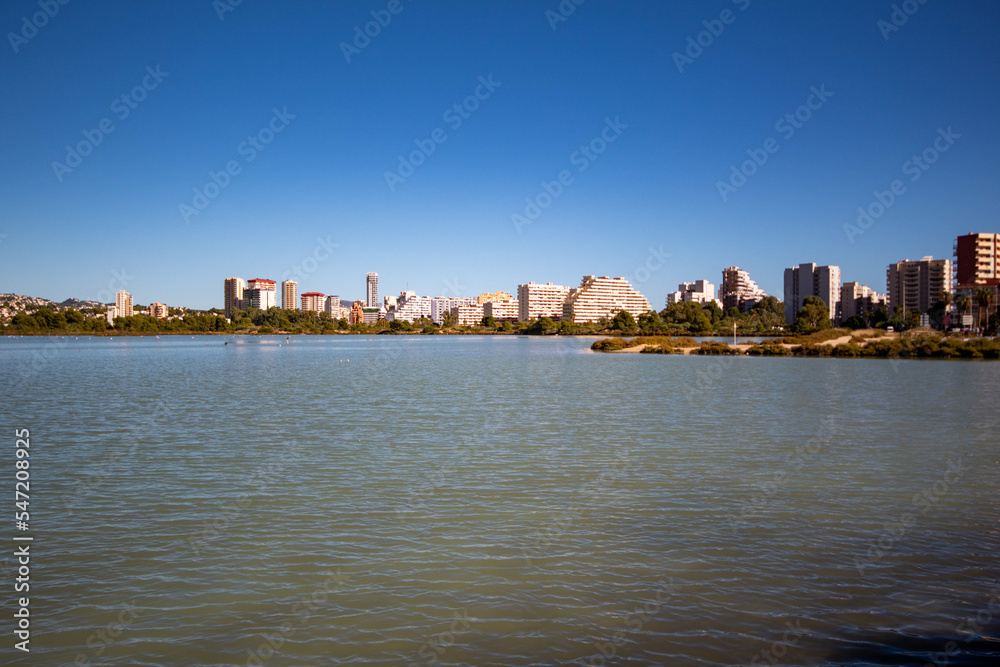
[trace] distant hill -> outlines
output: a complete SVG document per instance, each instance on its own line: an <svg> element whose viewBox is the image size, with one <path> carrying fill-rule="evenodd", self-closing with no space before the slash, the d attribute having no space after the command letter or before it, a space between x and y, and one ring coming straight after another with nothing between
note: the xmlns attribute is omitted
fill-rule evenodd
<svg viewBox="0 0 1000 667"><path fill-rule="evenodd" d="M95 308L104 307L106 304L94 301L86 300L81 300L74 298L69 298L58 304L60 307L77 309L86 308Z"/></svg>
<svg viewBox="0 0 1000 667"><path fill-rule="evenodd" d="M89 300L82 300L74 298L67 299L59 303L44 298L13 294L0 294L0 304L8 306L18 306L22 309L27 306L33 306L37 308L43 308L62 309L71 308L75 309L86 308L103 308L106 304Z"/></svg>

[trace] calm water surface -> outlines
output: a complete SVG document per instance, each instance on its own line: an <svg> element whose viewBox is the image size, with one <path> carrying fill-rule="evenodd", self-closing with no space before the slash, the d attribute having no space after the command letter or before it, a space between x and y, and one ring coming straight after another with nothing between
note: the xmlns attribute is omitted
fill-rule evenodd
<svg viewBox="0 0 1000 667"><path fill-rule="evenodd" d="M31 654L15 651L9 614L0 664L403 665L820 665L1000 665L1000 418L1000 363L590 354L588 338L341 337L278 338L1 338L0 365L8 492L13 498L14 428L31 430ZM11 611L16 563L6 549L3 603Z"/></svg>

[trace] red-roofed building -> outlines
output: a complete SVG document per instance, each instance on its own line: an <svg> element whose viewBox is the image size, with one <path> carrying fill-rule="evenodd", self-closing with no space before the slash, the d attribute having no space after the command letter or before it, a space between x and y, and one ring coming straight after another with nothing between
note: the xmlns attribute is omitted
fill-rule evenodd
<svg viewBox="0 0 1000 667"><path fill-rule="evenodd" d="M323 311L324 301L325 294L316 292L307 292L301 294L301 311L310 311L319 313Z"/></svg>

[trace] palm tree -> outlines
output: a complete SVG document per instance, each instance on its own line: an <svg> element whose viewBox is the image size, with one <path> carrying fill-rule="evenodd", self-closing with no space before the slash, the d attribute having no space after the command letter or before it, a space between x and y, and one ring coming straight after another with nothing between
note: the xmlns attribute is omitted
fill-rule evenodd
<svg viewBox="0 0 1000 667"><path fill-rule="evenodd" d="M949 308L955 296L949 291L943 291L941 295L940 302L942 306L942 317L941 322L943 327L949 312Z"/></svg>
<svg viewBox="0 0 1000 667"><path fill-rule="evenodd" d="M980 309L980 320L984 322L981 330L981 334L985 335L985 330L988 323L989 310L992 303L994 294L992 289L986 287L982 287L977 290L975 296L976 302Z"/></svg>
<svg viewBox="0 0 1000 667"><path fill-rule="evenodd" d="M972 300L968 294L962 294L957 296L954 300L957 308L959 312L960 318L967 311L970 309Z"/></svg>

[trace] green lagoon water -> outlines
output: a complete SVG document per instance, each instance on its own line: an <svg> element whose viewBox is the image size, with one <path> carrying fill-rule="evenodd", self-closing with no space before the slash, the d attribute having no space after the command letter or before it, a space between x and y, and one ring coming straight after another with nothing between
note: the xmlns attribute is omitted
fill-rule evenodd
<svg viewBox="0 0 1000 667"><path fill-rule="evenodd" d="M1000 654L1000 363L824 359L730 358L595 354L578 338L344 336L283 338L1 338L0 345L8 547L3 551L4 633L0 663L15 665L563 665L996 665ZM31 653L14 650L14 535L31 535ZM14 525L14 431L30 429L30 530L19 534Z"/></svg>

